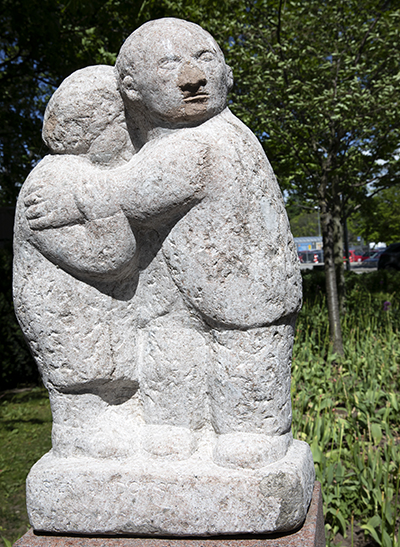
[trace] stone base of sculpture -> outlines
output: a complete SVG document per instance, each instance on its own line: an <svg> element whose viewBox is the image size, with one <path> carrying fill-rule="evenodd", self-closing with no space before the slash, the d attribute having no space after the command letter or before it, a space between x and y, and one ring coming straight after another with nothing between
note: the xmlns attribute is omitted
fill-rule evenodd
<svg viewBox="0 0 400 547"><path fill-rule="evenodd" d="M197 452L188 460L174 462L136 459L112 462L86 458L60 458L48 453L31 470L27 483L27 493L30 521L35 530L59 533L115 534L201 536L225 534L262 533L291 530L301 525L305 518L312 495L314 468L310 449L305 442L294 441L285 457L270 465L257 469L230 469L221 467Z"/></svg>
<svg viewBox="0 0 400 547"><path fill-rule="evenodd" d="M35 532L31 529L15 543L13 547L300 547L326 547L321 486L320 482L315 482L312 499L303 525L298 529L290 533L259 535L251 536L247 535L215 536L206 538L202 537L178 537L174 538L144 537L110 536L106 538L102 536L83 536L61 535Z"/></svg>

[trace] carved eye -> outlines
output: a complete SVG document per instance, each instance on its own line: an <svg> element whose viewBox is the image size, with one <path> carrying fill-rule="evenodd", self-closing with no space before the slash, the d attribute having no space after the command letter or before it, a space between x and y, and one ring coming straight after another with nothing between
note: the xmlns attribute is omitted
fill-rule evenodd
<svg viewBox="0 0 400 547"><path fill-rule="evenodd" d="M205 50L197 54L197 59L204 62L209 62L213 60L214 58L214 54L212 51L208 50Z"/></svg>
<svg viewBox="0 0 400 547"><path fill-rule="evenodd" d="M172 57L168 57L162 58L159 62L159 67L166 70L171 70L176 69L179 65L181 60L180 58L175 56L170 56Z"/></svg>

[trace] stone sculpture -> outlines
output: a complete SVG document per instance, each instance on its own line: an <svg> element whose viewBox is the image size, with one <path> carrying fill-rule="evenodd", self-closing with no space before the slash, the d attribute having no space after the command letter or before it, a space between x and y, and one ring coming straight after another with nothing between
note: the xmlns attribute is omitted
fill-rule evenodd
<svg viewBox="0 0 400 547"><path fill-rule="evenodd" d="M315 477L309 445L291 437L290 369L295 319L301 304L301 281L297 257L282 199L274 174L256 137L226 107L227 94L233 77L214 38L197 25L173 18L148 22L126 39L118 56L114 80L107 67L90 67L69 77L52 98L45 117L43 135L53 154L42 160L25 182L18 203L15 238L14 293L16 314L49 391L53 417L53 449L32 468L27 483L28 510L32 526L42 532L174 535L180 536L288 531L302 524L310 501ZM94 74L105 81L95 94ZM72 87L78 92L79 101L69 99ZM132 143L126 139L126 126Z"/></svg>

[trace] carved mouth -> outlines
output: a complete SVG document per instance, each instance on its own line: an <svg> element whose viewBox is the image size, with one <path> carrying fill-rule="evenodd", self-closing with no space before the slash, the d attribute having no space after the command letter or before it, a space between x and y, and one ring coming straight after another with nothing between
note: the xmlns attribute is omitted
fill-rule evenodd
<svg viewBox="0 0 400 547"><path fill-rule="evenodd" d="M186 97L184 97L183 101L187 103L190 102L205 102L208 98L208 94L199 94L195 95L190 95Z"/></svg>

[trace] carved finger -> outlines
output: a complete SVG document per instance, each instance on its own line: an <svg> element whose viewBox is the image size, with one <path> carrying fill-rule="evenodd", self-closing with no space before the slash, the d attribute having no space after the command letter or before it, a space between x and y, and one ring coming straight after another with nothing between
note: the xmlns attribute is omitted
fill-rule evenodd
<svg viewBox="0 0 400 547"><path fill-rule="evenodd" d="M48 215L46 216L29 220L28 221L29 227L33 230L42 230L47 228L51 228L54 219L52 219L52 215Z"/></svg>
<svg viewBox="0 0 400 547"><path fill-rule="evenodd" d="M43 211L41 215L34 218L28 219L29 226L34 230L40 230L48 228L56 228L67 224L65 217L62 210L57 210L55 211Z"/></svg>
<svg viewBox="0 0 400 547"><path fill-rule="evenodd" d="M29 206L26 210L25 215L28 220L35 219L43 216L47 213L43 205L45 204L41 203L40 204L34 205Z"/></svg>
<svg viewBox="0 0 400 547"><path fill-rule="evenodd" d="M31 207L30 206L39 204L43 198L39 195L37 193L33 193L25 197L24 201L24 205L27 207Z"/></svg>
<svg viewBox="0 0 400 547"><path fill-rule="evenodd" d="M44 187L45 186L43 182L39 182L35 183L32 183L26 191L26 196L29 196L34 193L40 192Z"/></svg>

